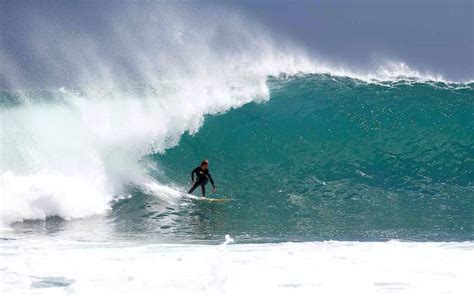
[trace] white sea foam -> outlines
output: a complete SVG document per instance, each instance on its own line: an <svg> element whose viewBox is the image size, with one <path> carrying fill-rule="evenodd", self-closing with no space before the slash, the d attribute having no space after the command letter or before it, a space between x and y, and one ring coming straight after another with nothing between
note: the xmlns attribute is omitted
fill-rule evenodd
<svg viewBox="0 0 474 296"><path fill-rule="evenodd" d="M166 245L160 244L140 245L128 243L84 243L44 240L0 241L1 254L0 289L2 295L145 295L155 294L176 295L241 295L245 294L296 295L471 295L474 287L471 280L474 261L474 246L472 242L456 243L360 242L318 242L267 244L191 245Z"/></svg>

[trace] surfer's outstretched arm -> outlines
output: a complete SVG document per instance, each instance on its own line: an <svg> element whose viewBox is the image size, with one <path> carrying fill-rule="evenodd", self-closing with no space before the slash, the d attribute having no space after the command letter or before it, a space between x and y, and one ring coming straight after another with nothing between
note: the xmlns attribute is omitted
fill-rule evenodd
<svg viewBox="0 0 474 296"><path fill-rule="evenodd" d="M216 187L215 184L211 176L212 175L208 173L207 176L208 174L209 180L211 183L215 191Z"/></svg>

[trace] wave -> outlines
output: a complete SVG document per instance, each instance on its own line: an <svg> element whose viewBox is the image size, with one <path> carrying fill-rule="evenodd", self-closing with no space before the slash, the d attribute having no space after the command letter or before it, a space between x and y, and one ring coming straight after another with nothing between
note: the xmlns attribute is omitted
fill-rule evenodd
<svg viewBox="0 0 474 296"><path fill-rule="evenodd" d="M210 116L199 132L195 136L184 135L178 147L167 150L164 155L154 154L151 158L160 168L159 172L151 171L156 178L167 177L185 188L189 170L201 158L210 159L213 176L220 188L237 200L235 205L228 206L230 219L227 232L252 234L257 237L279 237L284 240L301 239L376 239L457 240L472 239L471 214L474 204L468 197L474 194L473 174L474 146L473 127L466 123L474 121L474 85L470 84L455 87L441 83L409 83L403 81L380 85L347 78L320 74L289 77L274 77L269 79L270 100L260 104L249 104L220 116Z"/></svg>
<svg viewBox="0 0 474 296"><path fill-rule="evenodd" d="M0 59L6 74L6 90L1 93L0 128L1 143L0 176L1 207L0 220L6 223L57 215L67 219L100 214L110 209L110 202L124 194L123 188L128 184L157 184L148 173L146 155L164 152L178 144L183 134L195 135L203 124L205 116L220 114L252 102L262 102L271 98L268 77L303 76L307 73L322 73L353 78L354 83L380 83L389 85L395 82L406 81L413 83L442 83L441 87L472 88L472 84L445 81L442 76L413 70L404 63L386 62L376 70L355 71L311 58L292 44L276 44L261 26L241 15L221 9L214 11L197 13L179 7L153 7L149 10L131 9L125 15L112 11L100 16L104 23L104 30L93 34L77 33L39 15L28 21L31 33L17 37L24 40L24 49L31 57L34 78L29 80L22 65L10 51L1 50ZM56 46L51 37L60 38L62 46Z"/></svg>

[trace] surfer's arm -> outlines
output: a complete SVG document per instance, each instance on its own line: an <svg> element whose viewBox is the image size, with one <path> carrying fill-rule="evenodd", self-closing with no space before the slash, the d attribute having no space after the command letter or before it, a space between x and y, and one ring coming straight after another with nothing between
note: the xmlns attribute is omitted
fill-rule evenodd
<svg viewBox="0 0 474 296"><path fill-rule="evenodd" d="M191 173L191 178L193 183L194 181L194 174L196 173L197 176L196 170L198 169L196 167Z"/></svg>
<svg viewBox="0 0 474 296"><path fill-rule="evenodd" d="M208 172L207 176L208 174L209 180L211 183L214 189L215 188L216 188L215 184L210 174Z"/></svg>

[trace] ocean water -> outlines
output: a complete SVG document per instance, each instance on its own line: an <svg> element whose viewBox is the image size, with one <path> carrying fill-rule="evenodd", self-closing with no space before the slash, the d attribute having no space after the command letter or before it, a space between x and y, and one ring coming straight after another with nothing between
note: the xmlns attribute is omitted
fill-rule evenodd
<svg viewBox="0 0 474 296"><path fill-rule="evenodd" d="M121 294L145 294L157 291L174 294L239 294L263 290L284 295L290 293L309 295L316 292L332 295L354 291L365 294L435 295L439 294L466 295L473 288L468 278L474 258L474 174L474 89L472 83L419 82L415 80L372 82L323 74L268 76L268 98L229 111L205 116L200 129L191 134L186 133L160 151L153 142L136 164L113 162L111 175L87 175L73 170L61 175L58 171L70 170L80 160L62 161L73 153L84 161L92 155L84 155L82 147L89 135L48 146L63 130L67 135L71 127L79 129L84 115L80 104L92 103L66 93L2 93L2 139L13 139L2 143L3 163L16 160L2 175L2 294L70 294L85 295L94 292ZM204 158L208 158L218 191L207 196L230 198L227 203L212 203L191 199L184 193L188 188L191 170ZM24 165L39 166L40 152L54 156L47 168L23 175ZM123 182L108 194L106 178ZM52 119L66 122L66 126L46 126ZM122 163L137 176L123 176ZM54 162L55 153L66 147L58 161ZM348 285L339 286L342 278ZM61 168L54 173L54 164Z"/></svg>
<svg viewBox="0 0 474 296"><path fill-rule="evenodd" d="M31 18L31 34L39 37L33 41L20 34L16 38L23 40L32 72L40 65L41 74L22 76L21 63L6 55L0 56L6 74L0 96L0 289L1 295L146 295L160 293L171 295L227 295L270 293L277 295L380 295L471 295L474 288L471 280L474 261L474 87L473 81L450 81L437 74L419 71L402 62L386 61L372 69L356 70L309 57L295 45L275 43L265 29L241 16L220 9L211 13L164 6L147 10L128 10L125 20L119 4L116 10L97 13L102 29L85 36L53 20L52 16ZM207 196L228 199L225 203L206 202L187 195L191 171L204 159L210 159L210 170L219 190ZM51 39L52 35L61 37L61 48Z"/></svg>
<svg viewBox="0 0 474 296"><path fill-rule="evenodd" d="M150 150L137 149L144 154L133 167L123 164L107 150L103 163L95 163L94 156L81 151L90 135L76 134L65 143L58 136L81 124L81 117L90 110L77 110L77 97L69 98L63 93L33 93L25 95L34 103L21 102L20 95L4 93L2 131L5 139L3 151L7 169L2 175L3 194L2 220L20 232L37 231L37 222L13 223L18 221L46 219L39 228L61 232L61 228L76 227L88 236L90 222L69 220L91 216L108 235L118 238L163 241L221 240L227 233L241 242L268 242L334 240L376 241L393 239L423 241L468 241L473 239L474 187L474 87L472 83L419 82L407 80L370 83L346 77L336 77L325 74L302 74L290 76L267 77L269 98L222 113L207 115L202 119L202 127L193 134L186 133L176 141L164 136L164 141L174 141L167 149L156 149L150 140ZM185 193L189 186L191 170L204 158L211 160L210 169L218 187L217 193L208 192L208 196L229 198L227 203L207 203L189 199ZM71 167L84 165L91 157L90 167L112 164L113 172L104 171L96 176L74 171ZM20 174L30 166L41 166L41 159L34 153L49 156L47 167L33 174ZM47 126L53 115L56 121L66 121L66 126ZM107 191L107 177L121 183ZM69 174L54 173L55 166L65 166ZM119 174L137 173L127 180ZM75 154L76 160L56 153ZM11 162L16 166L17 172L8 167ZM113 139L113 148L122 146Z"/></svg>

